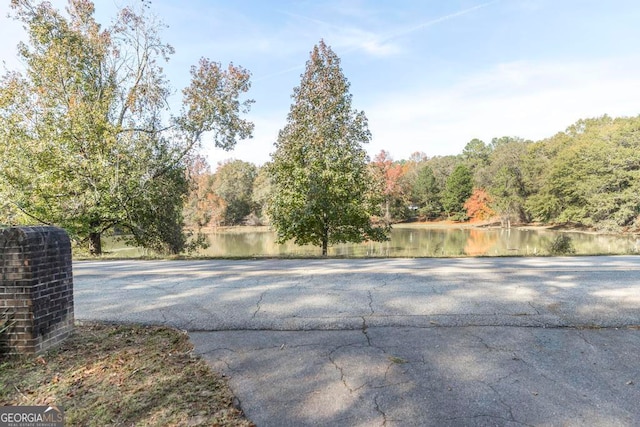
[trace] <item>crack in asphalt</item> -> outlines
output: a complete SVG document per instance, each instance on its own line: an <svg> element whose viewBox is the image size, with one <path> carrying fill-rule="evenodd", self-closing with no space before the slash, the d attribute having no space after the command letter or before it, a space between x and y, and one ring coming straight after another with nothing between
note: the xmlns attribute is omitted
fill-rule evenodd
<svg viewBox="0 0 640 427"><path fill-rule="evenodd" d="M478 336L477 335L472 333L468 333L468 336L475 338L481 344L488 350L491 351L496 351L496 349L487 344L482 337Z"/></svg>
<svg viewBox="0 0 640 427"><path fill-rule="evenodd" d="M262 292L256 304L256 309L253 314L251 318L253 320L261 309L261 304L264 297L268 291L263 291L265 292Z"/></svg>
<svg viewBox="0 0 640 427"><path fill-rule="evenodd" d="M368 328L365 317L363 315L362 320L362 332L364 335L367 341L368 346L371 347L372 345L370 336L368 334Z"/></svg>
<svg viewBox="0 0 640 427"><path fill-rule="evenodd" d="M375 313L374 309L373 308L373 298L372 293L369 289L368 294L368 304L370 311L370 315L374 315Z"/></svg>
<svg viewBox="0 0 640 427"><path fill-rule="evenodd" d="M480 382L489 388L496 396L498 401L502 406L506 408L509 418L505 418L497 416L494 416L494 418L504 419L511 422L521 425L529 427L533 427L532 425L526 424L517 420L513 413L513 408L509 404L505 402L503 397L493 385L484 382Z"/></svg>
<svg viewBox="0 0 640 427"><path fill-rule="evenodd" d="M163 325L167 325L169 322L165 314L165 310L162 308L160 308L159 311L163 319Z"/></svg>
<svg viewBox="0 0 640 427"><path fill-rule="evenodd" d="M452 334L468 345L478 358L492 368L474 370L469 365L469 372L481 376L464 379L455 386L465 388L457 397L470 397L469 386L487 397L468 412L437 413L419 401L415 412L446 424L528 425L537 421L517 404L522 396L509 394L517 387L524 387L523 396L527 397L527 388L534 396L550 390L560 396L582 395L579 404L594 406L604 402L577 392L584 391L584 383L563 381L545 357L556 356L557 345L542 329L574 329L572 341L588 353L591 348L601 371L603 363L596 358L602 340L588 331L595 328L602 330L628 328L639 323L626 292L610 294L613 302L608 303L609 291L616 291L616 282L602 289L596 283L585 288L590 298L572 300L579 293L562 288L555 295L545 283L508 287L503 298L498 294L486 294L488 305L482 305L483 288L473 293L471 276L478 280L463 263L457 267L465 277L453 279L452 273L413 268L394 274L392 269L379 268L374 275L352 279L345 267L344 276L336 278L333 287L328 273L313 274L300 266L294 274L278 275L274 284L254 272L240 280L230 274L205 280L172 275L170 285L159 283L151 276L129 283L132 292L140 292L140 302L119 299L130 289L126 286L105 291L112 305L123 302L134 309L121 311L124 318L150 318L193 331L290 331L303 333L309 331L353 331L334 343L328 334L312 344L306 336L299 341L284 334L275 339L258 333L250 349L239 351L221 347L202 352L230 375L242 375L243 370L273 369L271 364L251 364L252 358L265 349L268 363L282 363L283 372L299 375L292 363L313 363L313 374L324 375L344 396L346 390L352 405L365 411L372 424L393 425L415 407L404 409L402 400L417 389L436 393L448 384L447 371L439 372L440 365L452 364L454 372L467 372L455 360L427 359L438 352L422 342L407 344L419 346L409 352L398 351L403 336L395 336L394 328L403 328L409 337L417 330L435 329L433 335L444 340L452 329L463 329L459 334ZM485 328L514 328L507 334L531 334L534 346L520 351L518 342L512 339L501 342ZM110 306L100 306L91 299L100 296L101 286L90 284L79 290L99 316L112 315ZM600 303L608 310L619 309L615 316L599 316ZM406 282L415 292L402 292L403 276L412 275ZM540 299L523 292L529 288L539 290ZM444 356L460 351L460 347L444 348ZM310 352L286 352L300 347L310 347ZM544 397L553 405L560 406L554 395ZM234 299L228 297L235 290L246 292ZM424 376L433 374L434 383L424 383ZM234 345L223 339L209 345ZM271 308L270 302L283 304L280 311ZM499 286L499 280L486 276L491 285ZM624 402L635 401L634 390L629 396ZM500 270L503 276L519 270ZM308 387L324 385L319 380ZM507 305L496 305L496 297ZM345 304L336 309L335 300ZM441 314L420 314L438 310ZM300 376L291 380L298 386ZM470 296L456 299L467 291ZM514 296L507 291L519 290ZM580 311L582 303L588 310ZM269 290L270 299L264 301Z"/></svg>
<svg viewBox="0 0 640 427"><path fill-rule="evenodd" d="M577 334L577 336L581 338L586 344L590 346L591 349L595 349L595 346L590 342L589 341L584 335L582 331L578 331Z"/></svg>
<svg viewBox="0 0 640 427"><path fill-rule="evenodd" d="M474 424L473 425L477 425L478 419L485 418L500 420L515 423L527 427L536 427L533 425L523 423L516 420L512 420L508 418L502 417L496 415L482 414L477 414L479 415L471 416L454 417L438 418L441 420L456 422L456 423L460 422L459 426L460 425L472 425L462 420L473 420Z"/></svg>
<svg viewBox="0 0 640 427"><path fill-rule="evenodd" d="M375 395L374 398L374 403L376 412L377 412L382 416L383 420L382 427L386 426L388 421L386 413L380 408L380 405L378 401L378 395Z"/></svg>
<svg viewBox="0 0 640 427"><path fill-rule="evenodd" d="M340 380L345 387L349 392L349 394L353 394L355 390L350 387L347 383L346 378L344 371L344 370L336 361L333 356L333 353L337 351L342 348L342 346L336 348L330 352L328 356L329 360L335 368L336 369L337 369L340 374Z"/></svg>
<svg viewBox="0 0 640 427"><path fill-rule="evenodd" d="M534 306L532 302L528 302L528 305L535 311L537 315L541 315L541 314L538 308Z"/></svg>
<svg viewBox="0 0 640 427"><path fill-rule="evenodd" d="M378 290L385 287L389 284L387 280L382 280L382 283L378 285L373 288L374 290ZM392 280L396 278L397 278L398 274L396 274Z"/></svg>

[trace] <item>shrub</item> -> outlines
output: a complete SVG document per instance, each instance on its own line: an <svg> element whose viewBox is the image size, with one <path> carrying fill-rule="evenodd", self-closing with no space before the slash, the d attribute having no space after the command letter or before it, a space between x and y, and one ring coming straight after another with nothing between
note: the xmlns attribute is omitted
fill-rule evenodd
<svg viewBox="0 0 640 427"><path fill-rule="evenodd" d="M559 234L550 242L549 247L549 252L553 255L564 255L571 254L575 253L575 249L571 238L565 234Z"/></svg>

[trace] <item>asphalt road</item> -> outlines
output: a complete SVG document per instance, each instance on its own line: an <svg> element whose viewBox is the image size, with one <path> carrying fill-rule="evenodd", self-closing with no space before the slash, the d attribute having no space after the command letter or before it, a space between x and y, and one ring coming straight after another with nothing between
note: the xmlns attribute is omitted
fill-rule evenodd
<svg viewBox="0 0 640 427"><path fill-rule="evenodd" d="M247 416L260 426L313 425L453 425L640 425L640 257L305 260L122 261L74 263L75 319L165 324L188 330L199 354L226 375Z"/></svg>

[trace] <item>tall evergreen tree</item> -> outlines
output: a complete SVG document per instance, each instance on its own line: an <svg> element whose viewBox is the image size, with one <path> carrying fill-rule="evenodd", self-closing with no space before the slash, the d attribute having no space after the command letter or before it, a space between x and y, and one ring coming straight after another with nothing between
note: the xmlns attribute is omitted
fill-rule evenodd
<svg viewBox="0 0 640 427"><path fill-rule="evenodd" d="M473 178L469 169L463 164L458 164L447 179L442 196L442 203L444 208L448 215L458 220L463 220L467 218L464 206L465 201L471 196L473 188Z"/></svg>
<svg viewBox="0 0 640 427"><path fill-rule="evenodd" d="M272 164L269 169L271 174L273 189L273 197L268 208L268 214L281 242L292 239L298 244L312 244L322 247L322 255L326 256L329 243L359 242L367 239L379 241L387 238L388 228L372 226L371 215L378 213L380 200L375 199L367 166L368 158L362 144L368 143L371 137L364 112L359 112L351 108L352 96L349 92L349 84L342 71L339 57L321 40L313 49L299 87L295 88L292 97L294 101L289 112L286 125L279 133Z"/></svg>
<svg viewBox="0 0 640 427"><path fill-rule="evenodd" d="M418 208L418 213L428 219L436 219L440 214L442 210L440 193L434 173L431 167L427 166L422 166L418 172L412 188L412 201Z"/></svg>

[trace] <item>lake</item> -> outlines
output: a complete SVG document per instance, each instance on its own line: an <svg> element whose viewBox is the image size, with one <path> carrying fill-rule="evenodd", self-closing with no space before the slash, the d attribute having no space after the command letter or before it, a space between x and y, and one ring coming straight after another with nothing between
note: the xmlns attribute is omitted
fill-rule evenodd
<svg viewBox="0 0 640 427"><path fill-rule="evenodd" d="M577 255L610 254L634 254L640 252L640 236L598 234L575 232L562 232L554 230L535 228L513 228L509 229L491 228L474 228L466 226L436 226L429 224L395 224L392 229L390 242L366 242L359 244L340 244L329 247L329 256L348 257L438 257L461 256L524 256L549 255L548 247L553 239L560 233L570 236ZM275 233L267 227L232 227L218 229L207 234L210 246L206 249L198 251L197 255L215 257L273 257L320 256L321 252L320 247L308 246L298 246L290 242L278 245L275 241ZM138 256L147 254L143 249L127 247L111 238L104 240L104 250L118 256Z"/></svg>

